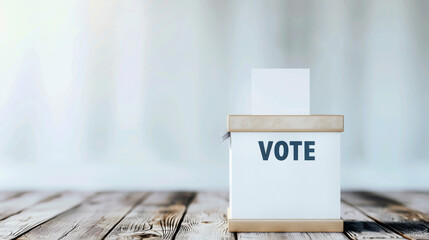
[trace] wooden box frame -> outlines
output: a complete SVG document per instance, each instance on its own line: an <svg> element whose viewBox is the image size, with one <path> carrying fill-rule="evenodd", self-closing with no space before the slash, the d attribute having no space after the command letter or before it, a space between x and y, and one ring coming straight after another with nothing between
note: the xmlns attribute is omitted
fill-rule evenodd
<svg viewBox="0 0 429 240"><path fill-rule="evenodd" d="M298 219L260 219L256 220L250 219L231 219L230 217L229 208L228 211L228 224L229 232L343 232L344 225L342 219L304 219L306 220Z"/></svg>

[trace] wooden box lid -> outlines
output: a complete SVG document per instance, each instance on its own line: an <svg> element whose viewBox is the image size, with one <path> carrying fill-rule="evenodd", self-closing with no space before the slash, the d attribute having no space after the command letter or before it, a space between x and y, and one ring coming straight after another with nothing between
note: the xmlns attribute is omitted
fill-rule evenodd
<svg viewBox="0 0 429 240"><path fill-rule="evenodd" d="M227 124L227 128L228 132L344 132L344 115L228 115Z"/></svg>

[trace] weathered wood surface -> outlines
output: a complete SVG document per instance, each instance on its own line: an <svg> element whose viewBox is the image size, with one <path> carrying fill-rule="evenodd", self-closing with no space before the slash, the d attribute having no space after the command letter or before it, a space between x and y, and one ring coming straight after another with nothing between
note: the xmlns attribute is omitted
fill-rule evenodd
<svg viewBox="0 0 429 240"><path fill-rule="evenodd" d="M377 193L365 192L355 192L351 193L346 193L342 194L343 201L365 213L369 217L379 223L406 238L411 239L429 239L429 219L425 217L422 213L407 206L399 200L387 197Z"/></svg>
<svg viewBox="0 0 429 240"><path fill-rule="evenodd" d="M187 208L187 204L191 201L194 194L192 193L175 193L164 192L160 193L153 193L127 215L112 231L105 239L144 239L148 238L171 239L177 231L181 220Z"/></svg>
<svg viewBox="0 0 429 240"><path fill-rule="evenodd" d="M341 206L341 215L345 223L344 233L351 239L404 239L402 236L394 232L385 226L378 223L363 213L359 210L343 202Z"/></svg>
<svg viewBox="0 0 429 240"><path fill-rule="evenodd" d="M250 239L429 239L429 194L425 192L386 192L382 193L364 192L346 192L342 194L342 217L345 221L344 233L229 233L227 222L228 192L118 192L83 193L75 192L0 192L0 239L241 239L245 240Z"/></svg>
<svg viewBox="0 0 429 240"><path fill-rule="evenodd" d="M59 215L50 221L37 227L20 238L21 239L46 239L47 235L51 239L99 239L104 237L136 204L145 195L141 193L126 193L117 192L113 193L100 193L90 198L85 202L74 209L71 210Z"/></svg>
<svg viewBox="0 0 429 240"><path fill-rule="evenodd" d="M77 205L85 199L89 195L80 193L58 193L46 198L30 207L19 212L0 221L0 239L13 239L21 235L42 224L61 213L72 208Z"/></svg>
<svg viewBox="0 0 429 240"><path fill-rule="evenodd" d="M424 218L429 218L429 193L419 192L383 192L385 193L381 193L381 195L398 201L401 202L407 206L416 210L426 215Z"/></svg>
<svg viewBox="0 0 429 240"><path fill-rule="evenodd" d="M228 197L228 192L222 192L218 193L214 192L202 192L197 194L193 201L191 202L186 214L181 225L181 227L177 235L176 239L201 239L203 235L205 239L234 239L234 235L228 232L227 219Z"/></svg>
<svg viewBox="0 0 429 240"><path fill-rule="evenodd" d="M50 197L54 197L56 195L51 192L32 192L26 193L22 192L24 193L12 194L4 198L3 201L0 201L0 221L15 214L29 207L30 207L38 202Z"/></svg>

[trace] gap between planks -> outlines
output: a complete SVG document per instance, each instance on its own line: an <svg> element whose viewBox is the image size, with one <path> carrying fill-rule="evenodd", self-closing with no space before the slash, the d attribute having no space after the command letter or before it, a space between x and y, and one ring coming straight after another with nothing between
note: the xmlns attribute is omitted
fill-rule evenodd
<svg viewBox="0 0 429 240"><path fill-rule="evenodd" d="M85 193L78 193L67 192L63 193L55 194L40 201L31 206L20 211L0 221L0 239L12 239L16 238L38 226L48 221L58 215L78 205L90 195Z"/></svg>
<svg viewBox="0 0 429 240"><path fill-rule="evenodd" d="M228 196L228 192L199 192L189 206L183 220L183 221L178 232L174 239L235 239L234 234L228 231L227 216L227 208L229 204Z"/></svg>
<svg viewBox="0 0 429 240"><path fill-rule="evenodd" d="M100 239L104 237L135 205L135 204L148 194L144 193L110 192L99 193L89 198L78 206L55 217L45 223L38 226L20 237L19 239Z"/></svg>
<svg viewBox="0 0 429 240"><path fill-rule="evenodd" d="M22 239L46 238L46 235L42 235L49 226L59 225L58 218L67 225L58 238L72 238L85 236L89 240L91 235L96 239L125 239L135 237L161 237L165 239L206 239L210 236L214 239L349 239L375 238L379 239L422 238L428 239L428 217L429 209L427 203L429 195L422 193L393 193L343 192L342 216L345 221L345 232L331 235L324 233L244 233L234 234L227 232L226 211L228 204L228 196L226 192L216 193L211 192L189 193L181 193L163 192L139 195L135 193L120 209L119 213L105 213L117 210L115 203L126 201L127 193L98 193L89 198L77 193L36 193L26 192L0 194L0 209L6 212L4 220L0 221L0 238L11 239L21 236ZM76 217L71 225L66 219L71 219L70 214ZM99 216L88 222L86 217L81 216ZM7 212L2 206L13 206ZM20 203L15 206L10 202L15 200ZM88 226L97 229L88 231ZM103 194L111 196L102 198ZM110 201L114 203L104 203Z"/></svg>
<svg viewBox="0 0 429 240"><path fill-rule="evenodd" d="M0 201L0 221L10 217L17 214L30 207L42 201L45 201L50 198L52 199L56 197L59 197L61 193L51 192L23 192L21 193L12 194Z"/></svg>
<svg viewBox="0 0 429 240"><path fill-rule="evenodd" d="M148 197L125 216L112 230L105 238L110 240L115 239L140 239L147 238L168 239L172 239L175 235L180 227L180 225L189 203L194 197L195 193L189 192L157 192L152 194Z"/></svg>

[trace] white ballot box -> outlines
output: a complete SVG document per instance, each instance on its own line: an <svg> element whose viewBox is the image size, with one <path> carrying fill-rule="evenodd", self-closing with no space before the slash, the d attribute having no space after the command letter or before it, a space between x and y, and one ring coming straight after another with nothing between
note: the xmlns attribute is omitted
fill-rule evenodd
<svg viewBox="0 0 429 240"><path fill-rule="evenodd" d="M231 134L230 145L230 191L229 232L283 232L290 231L323 232L343 232L343 222L340 218L340 134L343 130L343 116L335 115L246 115L229 115L228 120L228 130Z"/></svg>
<svg viewBox="0 0 429 240"><path fill-rule="evenodd" d="M272 72L268 69L262 69L269 76L265 79L262 73L257 71L257 77L252 71L252 105L256 102L264 102L257 107L252 109L252 113L268 115L229 115L227 122L230 135L230 187L229 232L343 232L343 222L340 216L340 135L344 128L344 117L340 115L310 115L306 114L296 115L291 114L309 112L309 73L300 69L292 69L293 75L285 69L276 69ZM279 93L278 88L285 94L293 92L293 98L282 96L276 97L271 95L273 88ZM267 104L272 104L276 102L277 107L270 108L270 114L261 107ZM268 100L263 97L268 94ZM287 105L287 110L281 107ZM284 100L289 102L283 105ZM266 81L267 85L261 84Z"/></svg>

